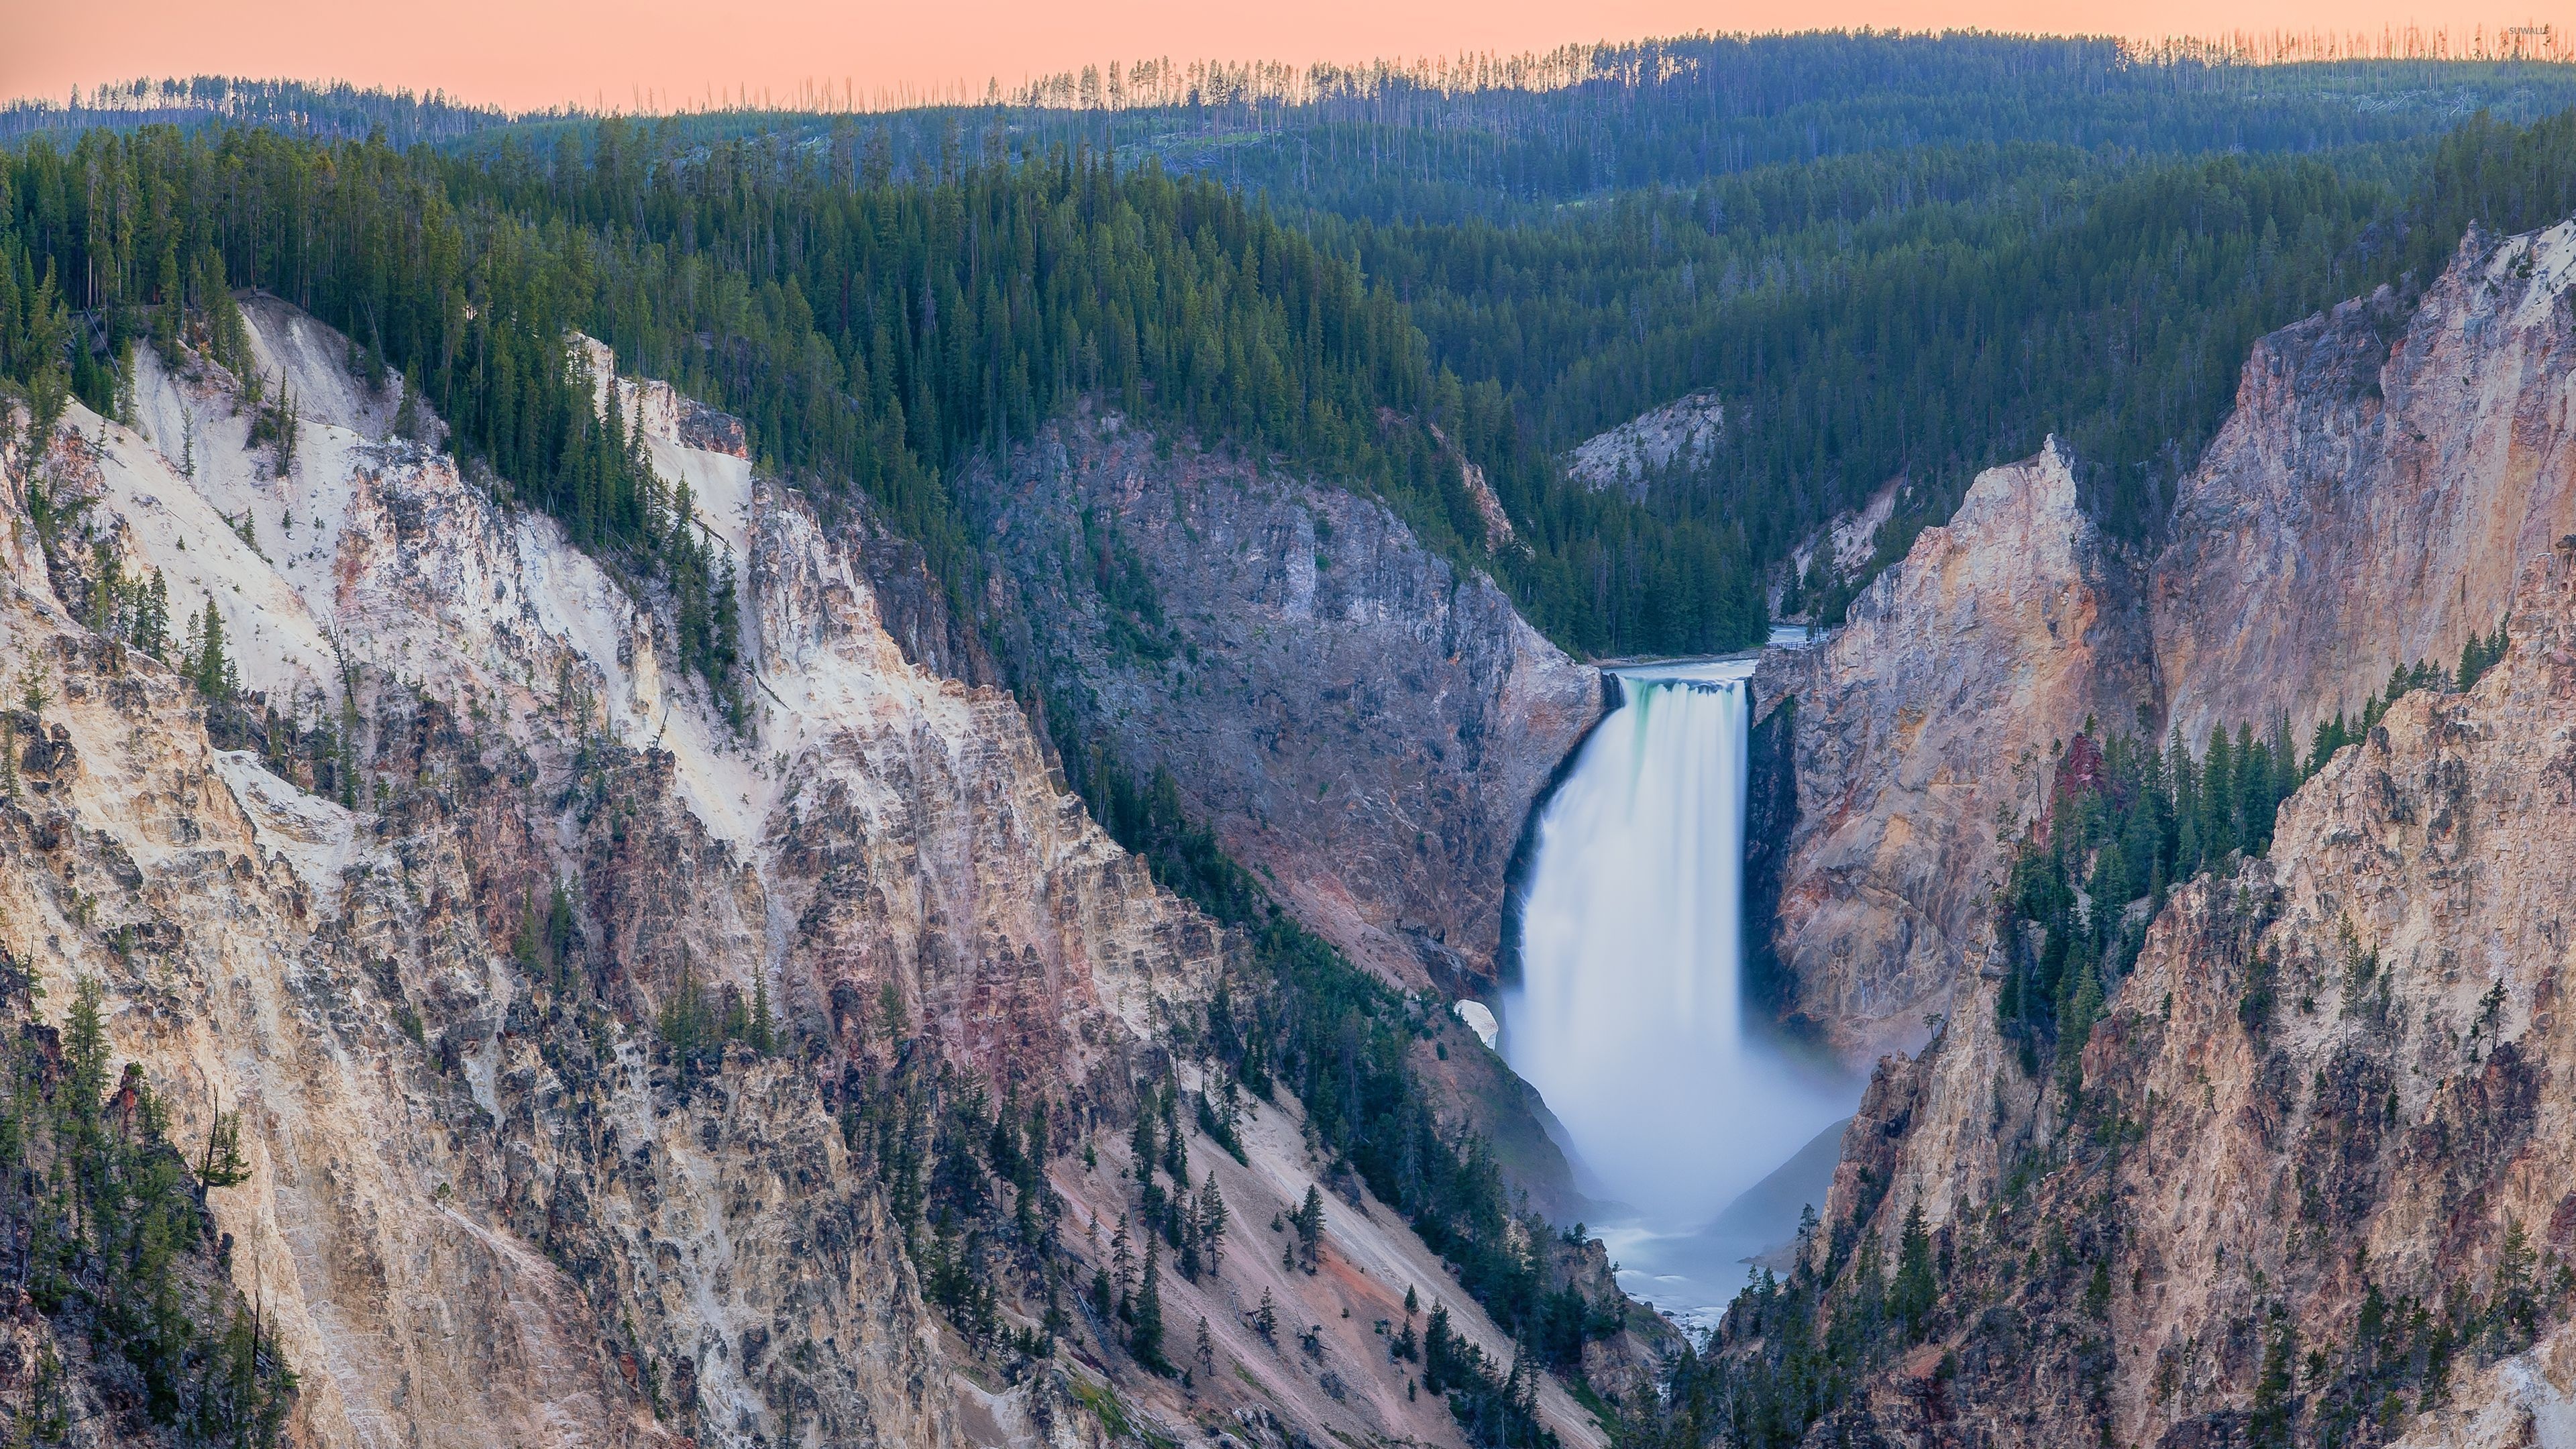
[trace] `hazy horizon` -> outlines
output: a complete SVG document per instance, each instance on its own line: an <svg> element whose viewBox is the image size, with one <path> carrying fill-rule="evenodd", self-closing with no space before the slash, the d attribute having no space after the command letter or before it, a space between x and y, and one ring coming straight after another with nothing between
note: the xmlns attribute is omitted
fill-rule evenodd
<svg viewBox="0 0 2576 1449"><path fill-rule="evenodd" d="M719 8L652 0L505 6L486 0L401 11L286 0L251 15L155 0L113 0L101 10L55 7L22 16L0 69L0 100L64 101L74 88L189 75L281 78L428 94L520 113L564 106L607 111L683 112L739 104L831 109L983 98L990 83L1008 92L1034 78L1143 58L1357 64L1378 60L1544 53L1563 46L1691 34L1859 29L2109 35L2136 41L2291 33L2344 37L2441 30L2451 52L2541 18L2504 11L2461 19L2433 19L2408 0L2279 0L2250 6L2209 0L2127 0L2075 10L2028 0L1833 0L1795 7L1770 1L1711 8L1668 0L1612 0L1578 10L1517 0L1473 6L1454 0L1391 9L1339 0L1268 13L1222 12L1160 0L1092 12L991 0L942 7L828 6L809 0L770 0Z"/></svg>

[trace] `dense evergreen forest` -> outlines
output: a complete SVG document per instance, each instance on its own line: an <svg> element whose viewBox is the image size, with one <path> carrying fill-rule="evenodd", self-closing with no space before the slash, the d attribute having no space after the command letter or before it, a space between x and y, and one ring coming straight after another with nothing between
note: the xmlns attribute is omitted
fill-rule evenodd
<svg viewBox="0 0 2576 1449"><path fill-rule="evenodd" d="M2225 411L2252 338L2349 294L2429 276L2472 216L2506 229L2563 212L2565 125L2461 118L2474 105L2522 116L2576 99L2558 66L2392 62L2265 68L2140 60L2086 41L1813 36L1664 42L1486 64L1437 86L1410 74L1142 64L980 107L862 118L729 113L646 122L549 118L502 126L449 106L204 81L129 88L135 106L195 98L216 123L33 136L8 152L0 224L0 375L109 403L119 350L210 288L262 287L312 308L365 343L368 367L407 371L498 479L651 572L705 593L721 569L620 464L552 357L568 327L606 337L626 360L746 417L764 461L911 534L962 598L981 562L945 481L971 453L1023 439L1077 394L1378 493L1443 553L1497 574L1539 626L1577 652L1624 655L1736 648L1767 625L1765 588L1799 540L1894 479L1911 485L1881 562L1949 511L1975 471L2067 437L2097 510L2119 535L2144 539ZM1634 499L1568 486L1555 459L1573 443L1677 395L1707 387L1728 409L1716 453ZM1490 554L1460 464L1482 466L1526 546ZM1832 617L1862 579L1816 577L1785 602ZM301 135L385 122L443 147ZM711 635L693 662L719 682L731 663Z"/></svg>

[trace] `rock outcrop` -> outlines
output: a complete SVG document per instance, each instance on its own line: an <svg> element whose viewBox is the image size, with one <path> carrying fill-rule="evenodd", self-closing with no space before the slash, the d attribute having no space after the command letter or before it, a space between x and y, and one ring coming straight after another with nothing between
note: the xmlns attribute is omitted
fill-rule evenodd
<svg viewBox="0 0 2576 1449"><path fill-rule="evenodd" d="M1921 1040L1925 1010L1938 1010L1991 931L1989 897L2005 860L1998 819L2026 815L2044 788L2052 752L2093 717L2126 721L2152 694L2146 626L2133 564L2082 515L2069 462L2053 442L2037 459L1980 474L1947 527L1929 530L1852 605L1849 623L1813 649L1767 653L1754 683L1761 709L1794 695L1795 826L1777 860L1779 891L1773 947L1793 989L1787 1003L1849 1056Z"/></svg>
<svg viewBox="0 0 2576 1449"><path fill-rule="evenodd" d="M2318 720L2357 713L2399 665L2448 666L2502 620L2515 577L2576 523L2576 417L2568 410L2576 353L2576 222L2538 233L2500 240L2472 230L2447 270L2411 309L2388 288L2266 337L2246 365L2236 410L2182 488L2163 548L2146 564L2105 540L2078 508L2070 479L2039 512L1996 514L1987 479L2024 477L2047 461L1984 475L1948 528L1930 531L1851 607L1851 624L1809 655L1775 655L1756 687L1766 702L1798 694L1798 824L1783 859L1775 948L1795 983L1795 1005L1854 1055L1906 1041L1914 1023L1945 1008L1964 964L1981 960L1993 933L1973 902L1998 879L1997 808L2017 827L2034 817L2057 745L2094 716L2103 728L2177 734L2197 749L2215 726L2288 724L2303 747Z"/></svg>
<svg viewBox="0 0 2576 1449"><path fill-rule="evenodd" d="M1604 706L1598 672L1569 660L1524 622L1494 583L1435 556L1382 504L1281 468L1160 439L1114 416L1083 414L1049 425L1002 468L971 472L965 487L985 526L1016 676L1037 683L1068 747L1102 746L1138 787L1168 775L1189 818L1207 824L1230 855L1267 877L1299 918L1355 959L1402 985L1464 988L1493 971L1500 942L1505 871L1534 799Z"/></svg>
<svg viewBox="0 0 2576 1449"><path fill-rule="evenodd" d="M1722 402L1714 392L1701 391L1674 400L1584 441L1565 455L1567 476L1596 491L1617 488L1633 497L1643 497L1658 479L1670 474L1694 472L1706 467L1723 435L1725 414Z"/></svg>
<svg viewBox="0 0 2576 1449"><path fill-rule="evenodd" d="M2284 1440L2547 1444L2576 1413L2567 1255L2576 1248L2576 1133L2567 1086L2576 1040L2564 999L2576 872L2576 535L2525 569L2509 658L2466 694L2421 690L2403 697L2364 743L2345 748L2284 807L2270 857L2178 890L2087 1043L2075 1091L2038 1100L1994 1043L1992 986L1982 986L1922 1060L1884 1072L1854 1138L1889 1148L1846 1165L1835 1207L1866 1210L1882 1235L1919 1205L1952 1268L1933 1356L1951 1356L1936 1405L1901 1371L1841 1424L1903 1439L1964 1436L1995 1443L2214 1443L2269 1421ZM1975 1119L2035 1180L1964 1191L1947 1124Z"/></svg>

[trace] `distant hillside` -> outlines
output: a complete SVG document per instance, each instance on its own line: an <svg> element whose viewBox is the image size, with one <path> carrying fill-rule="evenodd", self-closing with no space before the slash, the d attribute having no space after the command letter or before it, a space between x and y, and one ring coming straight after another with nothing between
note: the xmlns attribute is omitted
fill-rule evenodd
<svg viewBox="0 0 2576 1449"><path fill-rule="evenodd" d="M197 76L105 84L86 90L76 88L66 102L20 98L0 106L0 144L16 143L40 134L68 139L83 131L101 128L121 130L160 124L194 127L222 123L253 125L335 139L362 139L379 130L395 146L450 141L513 119L498 108L465 105L435 91L427 95L356 88L344 82L314 83L293 80Z"/></svg>

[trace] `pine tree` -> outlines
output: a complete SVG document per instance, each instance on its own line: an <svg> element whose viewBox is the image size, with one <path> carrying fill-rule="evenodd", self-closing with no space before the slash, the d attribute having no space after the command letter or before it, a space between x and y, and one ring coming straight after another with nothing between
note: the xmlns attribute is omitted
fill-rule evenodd
<svg viewBox="0 0 2576 1449"><path fill-rule="evenodd" d="M1158 1152L1153 1111L1149 1100L1139 1112L1131 1138L1131 1153L1135 1162L1134 1173L1139 1183L1151 1185Z"/></svg>
<svg viewBox="0 0 2576 1449"><path fill-rule="evenodd" d="M1300 1256L1310 1272L1317 1268L1325 1217L1323 1202L1318 1188L1311 1183L1302 1206L1291 1216Z"/></svg>
<svg viewBox="0 0 2576 1449"><path fill-rule="evenodd" d="M1904 1322L1908 1339L1920 1339L1926 1319L1938 1298L1931 1243L1919 1201L1909 1207L1901 1230L1898 1272L1889 1295L1891 1311Z"/></svg>
<svg viewBox="0 0 2576 1449"><path fill-rule="evenodd" d="M1112 1263L1115 1270L1119 1317L1123 1319L1131 1317L1135 1267L1127 1216L1122 1213L1112 1239Z"/></svg>
<svg viewBox="0 0 2576 1449"><path fill-rule="evenodd" d="M168 644L168 598L166 582L160 570L155 569L147 582L137 611L132 640L135 645L156 660L164 658Z"/></svg>
<svg viewBox="0 0 2576 1449"><path fill-rule="evenodd" d="M76 978L74 998L67 1015L63 1041L76 1122L94 1124L105 1093L109 1050L105 1039L101 1013L103 987L96 977L84 974Z"/></svg>
<svg viewBox="0 0 2576 1449"><path fill-rule="evenodd" d="M2202 762L2203 787L2200 812L2203 852L2212 864L2220 862L2238 845L2234 828L2237 805L2237 785L2233 754L2224 725L2212 730L2210 745Z"/></svg>
<svg viewBox="0 0 2576 1449"><path fill-rule="evenodd" d="M415 442L423 440L422 416L418 400L419 382L416 368L407 366L403 372L400 387L400 397L392 423L392 433L398 439Z"/></svg>
<svg viewBox="0 0 2576 1449"><path fill-rule="evenodd" d="M1423 1372L1421 1380L1424 1389L1436 1397L1449 1389L1455 1369L1456 1353L1450 1319L1444 1304L1435 1304L1426 1325L1423 1342Z"/></svg>
<svg viewBox="0 0 2576 1449"><path fill-rule="evenodd" d="M1130 1347L1137 1360L1155 1371L1168 1374L1171 1370L1162 1348L1164 1332L1159 1286L1159 1245L1149 1238L1141 1281L1135 1296Z"/></svg>
<svg viewBox="0 0 2576 1449"><path fill-rule="evenodd" d="M1161 1094L1160 1111L1163 1127L1163 1167L1179 1192L1186 1195L1189 1177L1189 1168L1185 1135L1179 1124L1177 1103L1179 1092L1176 1081L1167 1079Z"/></svg>
<svg viewBox="0 0 2576 1449"><path fill-rule="evenodd" d="M210 596L202 613L195 620L188 643L188 676L203 697L214 702L229 702L238 691L238 678L226 652L223 622Z"/></svg>
<svg viewBox="0 0 2576 1449"><path fill-rule="evenodd" d="M1209 1271L1214 1272L1221 1268L1223 1252L1222 1240L1231 1219L1219 1189L1215 1172L1212 1168L1206 1178L1198 1198L1194 1238Z"/></svg>
<svg viewBox="0 0 2576 1449"><path fill-rule="evenodd" d="M747 1041L754 1051L764 1056L773 1054L776 1049L776 1036L769 995L767 991L765 973L757 973L756 978Z"/></svg>

